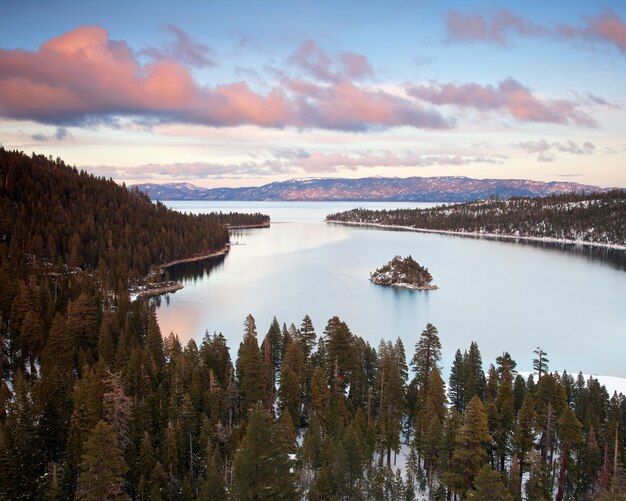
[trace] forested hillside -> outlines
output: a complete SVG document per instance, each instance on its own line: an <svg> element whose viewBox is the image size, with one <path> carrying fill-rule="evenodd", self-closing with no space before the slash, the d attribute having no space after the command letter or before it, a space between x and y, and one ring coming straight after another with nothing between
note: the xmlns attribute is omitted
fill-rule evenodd
<svg viewBox="0 0 626 501"><path fill-rule="evenodd" d="M445 205L427 209L402 209L374 211L363 209L356 209L326 216L328 221L399 226L422 229L524 237L557 239L567 241L580 241L608 245L626 246L626 192L621 189L603 193L554 195L534 198L514 198L507 200L485 200L453 205Z"/></svg>
<svg viewBox="0 0 626 501"><path fill-rule="evenodd" d="M260 213L241 213L231 212L227 213L217 212L213 213L221 223L230 227L262 226L269 226L270 222L270 217Z"/></svg>
<svg viewBox="0 0 626 501"><path fill-rule="evenodd" d="M47 159L3 152L0 265L0 499L89 500L117 499L160 500L267 499L351 500L480 499L621 499L624 495L624 440L626 429L626 402L622 394L610 396L597 380L549 372L546 353L536 350L535 375L527 380L516 373L516 364L506 351L485 369L477 344L456 352L446 392L441 364L442 345L435 325L415 326L415 344L406 351L400 339L372 346L334 316L318 334L306 315L298 327L274 322L261 332L251 315L245 318L240 346L229 347L223 334L207 334L199 345L191 339L184 347L175 334L161 335L154 308L144 301L130 303L121 279L144 271L133 260L133 245L149 247L145 266L182 255L218 248L227 238L215 219L169 213L163 206L151 206L146 198ZM200 246L170 250L161 247L178 240L177 222L189 232L217 228L218 235L190 236ZM143 231L144 225L154 231L167 227L162 240ZM94 214L101 207L107 216Z"/></svg>
<svg viewBox="0 0 626 501"><path fill-rule="evenodd" d="M11 152L0 148L0 241L6 245L7 255L13 266L23 263L59 266L66 265L72 268L100 270L113 280L112 284L145 275L152 265L221 249L228 241L228 232L217 218L209 215L185 215L169 210L162 204L152 204L147 196L137 191L129 191L111 180L107 181L66 165L59 159L55 160L38 155L28 156L20 152Z"/></svg>

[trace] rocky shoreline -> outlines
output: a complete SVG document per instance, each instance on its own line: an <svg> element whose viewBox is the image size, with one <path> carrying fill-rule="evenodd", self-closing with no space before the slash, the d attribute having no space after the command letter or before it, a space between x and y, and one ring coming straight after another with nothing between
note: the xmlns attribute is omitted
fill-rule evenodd
<svg viewBox="0 0 626 501"><path fill-rule="evenodd" d="M410 289L413 290L433 290L438 289L438 286L431 284L432 276L427 269L419 264L410 255L407 257L395 256L389 263L375 270L370 276L370 281L378 285Z"/></svg>
<svg viewBox="0 0 626 501"><path fill-rule="evenodd" d="M154 269L140 282L130 286L128 291L132 301L141 298L152 297L175 292L184 288L183 284L173 281L155 281L156 278L162 276L167 268L178 264L202 261L214 257L225 255L230 251L230 244L227 244L225 247L217 251L206 254L175 260L159 265Z"/></svg>
<svg viewBox="0 0 626 501"><path fill-rule="evenodd" d="M370 278L371 282L376 284L390 287L403 288L413 290L435 290L440 288L436 285L417 285L409 283L386 283Z"/></svg>

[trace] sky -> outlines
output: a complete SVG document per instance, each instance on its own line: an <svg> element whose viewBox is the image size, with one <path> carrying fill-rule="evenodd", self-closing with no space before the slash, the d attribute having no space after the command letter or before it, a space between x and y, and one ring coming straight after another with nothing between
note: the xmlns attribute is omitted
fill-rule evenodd
<svg viewBox="0 0 626 501"><path fill-rule="evenodd" d="M327 1L150 0L93 2L62 0L51 2L23 0L5 5L0 20L0 141L3 147L59 157L71 165L120 182L187 182L206 187L253 186L300 177L461 176L480 178L516 178L626 187L626 3L579 0L540 2Z"/></svg>

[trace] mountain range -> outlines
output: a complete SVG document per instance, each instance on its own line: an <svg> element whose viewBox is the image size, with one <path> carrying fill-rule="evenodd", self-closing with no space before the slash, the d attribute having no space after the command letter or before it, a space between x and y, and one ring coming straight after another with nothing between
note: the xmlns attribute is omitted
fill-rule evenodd
<svg viewBox="0 0 626 501"><path fill-rule="evenodd" d="M460 202L496 196L500 198L508 198L516 196L544 196L561 193L576 192L607 191L608 189L571 182L546 182L518 179L478 179L456 176L444 177L369 177L357 179L337 178L321 178L295 179L279 182L274 182L256 187L218 188L205 188L187 183L172 183L162 184L146 183L133 186L148 194L152 200L255 201L400 201L423 202Z"/></svg>

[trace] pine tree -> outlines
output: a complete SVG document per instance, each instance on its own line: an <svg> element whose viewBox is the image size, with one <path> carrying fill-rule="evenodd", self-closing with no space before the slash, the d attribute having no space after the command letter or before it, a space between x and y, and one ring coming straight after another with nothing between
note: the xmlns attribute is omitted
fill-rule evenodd
<svg viewBox="0 0 626 501"><path fill-rule="evenodd" d="M436 327L428 323L415 346L415 353L411 361L411 365L414 371L417 383L418 391L424 390L425 397L432 370L436 369L440 370L439 365L441 358L441 345Z"/></svg>
<svg viewBox="0 0 626 501"><path fill-rule="evenodd" d="M550 478L551 476L549 467L545 464L540 455L534 451L529 452L529 476L525 485L526 499L536 501L552 501L552 495L550 485Z"/></svg>
<svg viewBox="0 0 626 501"><path fill-rule="evenodd" d="M459 412L463 412L465 407L465 399L464 395L465 391L465 371L464 361L460 349L457 349L450 374L448 389L448 397L451 403Z"/></svg>
<svg viewBox="0 0 626 501"><path fill-rule="evenodd" d="M327 377L324 369L320 367L316 367L313 373L311 385L312 403L312 410L319 418L321 424L324 428L328 424L330 409L330 392L327 381Z"/></svg>
<svg viewBox="0 0 626 501"><path fill-rule="evenodd" d="M285 500L298 499L295 487L294 474L290 471L291 465L283 442L278 435L280 429L273 425L271 416L259 402L252 409L249 420L246 435L234 460L234 480L233 489L235 496L239 499L251 499L266 500L281 499Z"/></svg>
<svg viewBox="0 0 626 501"><path fill-rule="evenodd" d="M549 359L545 356L548 354L539 347L538 347L533 351L538 357L532 360L533 364L533 370L537 372L539 382L541 379L542 375L548 372L548 367Z"/></svg>
<svg viewBox="0 0 626 501"><path fill-rule="evenodd" d="M506 501L512 501L513 497L508 491L503 481L502 475L498 472L494 471L489 465L484 465L474 479L474 488L468 491L467 495L467 499L481 501L491 500Z"/></svg>
<svg viewBox="0 0 626 501"><path fill-rule="evenodd" d="M156 311L154 307L150 308L146 340L146 346L159 372L163 367L165 363L165 358L163 340L156 315Z"/></svg>
<svg viewBox="0 0 626 501"><path fill-rule="evenodd" d="M438 473L441 482L446 488L449 495L455 493L459 494L463 492L463 465L454 460L454 451L456 447L456 437L459 431L461 424L461 415L454 406L448 412L446 418L443 423L443 429L440 441L438 445L439 451L438 456L439 460Z"/></svg>
<svg viewBox="0 0 626 501"><path fill-rule="evenodd" d="M82 501L100 501L104 499L119 500L125 500L130 499L124 491L124 480L123 475L127 472L127 467L122 452L118 446L116 436L111 427L101 420L93 430L85 443L81 460L76 499Z"/></svg>
<svg viewBox="0 0 626 501"><path fill-rule="evenodd" d="M478 397L473 397L469 403L464 417L463 424L458 431L455 440L456 444L453 455L453 461L457 463L462 474L463 484L466 491L471 487L474 478L484 463L487 455L485 446L491 439L486 415L483 404Z"/></svg>
<svg viewBox="0 0 626 501"><path fill-rule="evenodd" d="M345 323L335 316L329 320L325 329L324 334L327 341L326 344L328 368L332 375L334 393L343 395L347 386L351 383L351 378L352 372L356 367L356 359L353 347L353 336L348 327Z"/></svg>
<svg viewBox="0 0 626 501"><path fill-rule="evenodd" d="M523 405L518 414L513 437L513 448L515 456L519 464L519 484L516 489L519 495L521 493L521 480L526 472L527 460L528 455L533 448L537 422L537 415L534 408L534 401L531 393L527 393L524 399Z"/></svg>
<svg viewBox="0 0 626 501"><path fill-rule="evenodd" d="M519 412L523 404L524 398L527 392L526 383L524 377L518 374L515 377L513 385L513 396L515 413Z"/></svg>
<svg viewBox="0 0 626 501"><path fill-rule="evenodd" d="M308 361L310 356L313 352L315 346L316 340L316 334L311 320L309 316L305 315L302 321L300 329L300 338L302 343L304 355L306 360Z"/></svg>
<svg viewBox="0 0 626 501"><path fill-rule="evenodd" d="M240 411L241 419L246 420L249 408L259 401L265 401L264 397L266 392L265 377L265 373L257 341L255 324L254 319L250 314L246 319L244 337L239 349L237 363L237 376L239 384L240 398L241 402Z"/></svg>
<svg viewBox="0 0 626 501"><path fill-rule="evenodd" d="M140 499L148 499L151 474L155 464L154 449L151 440L146 430L144 431L139 448L137 459L134 464L132 464L134 476L136 480L138 489L138 494Z"/></svg>
<svg viewBox="0 0 626 501"><path fill-rule="evenodd" d="M117 436L119 446L123 451L129 443L129 426L132 410L132 404L131 400L124 392L119 374L109 373L106 383L107 391L103 395L102 405L105 419Z"/></svg>
<svg viewBox="0 0 626 501"><path fill-rule="evenodd" d="M465 391L464 397L466 409L469 402L474 396L478 396L480 399L484 399L484 393L486 385L485 376L482 366L482 357L479 349L477 343L472 341L468 350L464 355L465 376L466 380L464 385Z"/></svg>
<svg viewBox="0 0 626 501"><path fill-rule="evenodd" d="M281 372L280 386L278 395L281 408L288 413L292 420L292 425L296 427L300 425L301 388L298 376L289 365L284 363Z"/></svg>
<svg viewBox="0 0 626 501"><path fill-rule="evenodd" d="M400 444L401 423L404 412L405 384L397 362L397 356L394 346L389 342L381 341L379 348L379 355L376 387L378 394L378 425L380 430L382 453L386 452L387 458L387 465L391 466L391 450L398 451Z"/></svg>
<svg viewBox="0 0 626 501"><path fill-rule="evenodd" d="M272 363L275 376L274 379L279 375L283 357L283 338L280 326L275 316L274 317L266 335L266 337L269 343L269 353Z"/></svg>
<svg viewBox="0 0 626 501"><path fill-rule="evenodd" d="M541 427L541 436L539 444L543 461L547 461L551 464L554 451L557 439L556 431L557 427L557 420L563 411L566 404L566 398L565 391L559 380L553 374L545 374L538 383L535 394L535 403Z"/></svg>
<svg viewBox="0 0 626 501"><path fill-rule="evenodd" d="M504 353L502 356L497 358L499 379L495 404L497 409L497 422L494 434L494 440L499 459L499 471L505 472L505 462L511 449L510 440L515 422L515 414L512 383L513 381L513 372L516 365L508 353Z"/></svg>
<svg viewBox="0 0 626 501"><path fill-rule="evenodd" d="M566 406L564 411L558 422L559 426L559 434L561 445L561 460L559 473L558 490L554 501L562 501L564 494L564 484L567 466L569 451L572 446L582 442L582 425L578 420L570 407Z"/></svg>
<svg viewBox="0 0 626 501"><path fill-rule="evenodd" d="M199 499L214 500L226 499L226 492L223 471L223 463L218 450L212 447L209 447L205 469L205 474L203 479L200 484Z"/></svg>

